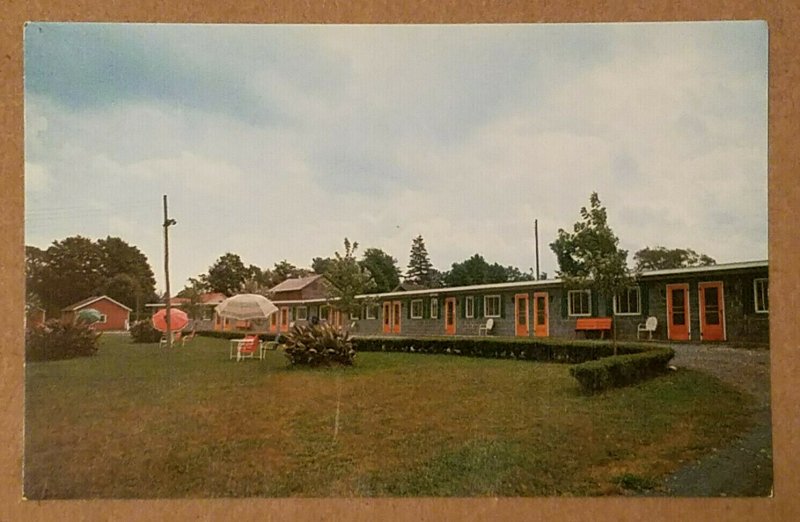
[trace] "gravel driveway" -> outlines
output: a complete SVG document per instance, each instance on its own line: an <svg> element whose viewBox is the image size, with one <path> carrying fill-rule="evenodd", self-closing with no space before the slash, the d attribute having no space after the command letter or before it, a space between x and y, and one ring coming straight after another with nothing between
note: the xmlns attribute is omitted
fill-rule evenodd
<svg viewBox="0 0 800 522"><path fill-rule="evenodd" d="M671 364L679 368L691 368L706 372L748 393L756 399L757 407L754 413L754 426L727 447L721 448L695 462L688 465L666 478L663 484L665 491L657 494L698 497L711 496L770 496L772 485L772 440L770 406L770 352L766 350L755 350L704 345L673 345L676 355Z"/></svg>

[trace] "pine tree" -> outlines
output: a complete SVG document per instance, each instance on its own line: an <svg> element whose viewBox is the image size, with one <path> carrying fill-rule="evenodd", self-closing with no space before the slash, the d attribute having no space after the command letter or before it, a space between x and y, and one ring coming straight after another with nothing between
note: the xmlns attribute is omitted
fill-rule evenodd
<svg viewBox="0 0 800 522"><path fill-rule="evenodd" d="M434 271L427 252L423 238L420 234L413 240L410 255L410 260L404 281L424 286L431 287L433 276Z"/></svg>

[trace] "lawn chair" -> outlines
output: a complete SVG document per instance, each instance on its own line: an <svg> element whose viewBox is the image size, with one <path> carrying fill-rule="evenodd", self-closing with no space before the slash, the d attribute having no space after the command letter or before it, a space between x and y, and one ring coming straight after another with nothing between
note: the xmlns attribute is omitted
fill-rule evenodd
<svg viewBox="0 0 800 522"><path fill-rule="evenodd" d="M274 340L263 343L262 348L262 359L263 357L263 353L267 350L277 350L280 343L281 334L279 333Z"/></svg>
<svg viewBox="0 0 800 522"><path fill-rule="evenodd" d="M257 335L247 335L244 341L238 344L237 353L237 362L245 358L254 358L256 353L261 354L261 343Z"/></svg>
<svg viewBox="0 0 800 522"><path fill-rule="evenodd" d="M195 330L192 330L188 335L184 336L182 336L181 340L180 338L182 346L185 346L186 343L194 339L196 332Z"/></svg>
<svg viewBox="0 0 800 522"><path fill-rule="evenodd" d="M646 323L641 323L637 325L637 341L640 337L641 332L648 332L649 337L647 338L652 341L652 336L657 327L657 318L653 316L647 318Z"/></svg>
<svg viewBox="0 0 800 522"><path fill-rule="evenodd" d="M490 318L486 321L485 325L480 325L478 331L478 335L481 336L481 335L488 336L489 334L493 329L494 323L494 319Z"/></svg>
<svg viewBox="0 0 800 522"><path fill-rule="evenodd" d="M172 334L172 344L173 346L182 339L182 332L178 331L177 332L173 331ZM167 337L165 333L160 340L160 347L166 347L167 343Z"/></svg>

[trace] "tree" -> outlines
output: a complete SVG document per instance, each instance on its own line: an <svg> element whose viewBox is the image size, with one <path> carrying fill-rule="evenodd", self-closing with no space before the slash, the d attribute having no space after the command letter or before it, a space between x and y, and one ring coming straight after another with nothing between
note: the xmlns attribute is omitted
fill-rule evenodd
<svg viewBox="0 0 800 522"><path fill-rule="evenodd" d="M210 291L222 293L226 295L232 295L240 290L245 280L251 275L247 268L237 254L227 253L217 260L209 269L206 280Z"/></svg>
<svg viewBox="0 0 800 522"><path fill-rule="evenodd" d="M155 290L155 278L146 256L136 247L129 244L117 237L108 236L107 238L98 240L97 244L101 254L106 281L105 288L110 289L103 292L111 297L134 309L137 315L141 312L145 303L157 301ZM112 293L118 297L112 297Z"/></svg>
<svg viewBox="0 0 800 522"><path fill-rule="evenodd" d="M397 260L387 253L380 249L374 248L368 248L365 251L360 262L361 267L367 270L371 276L374 283L374 287L373 291L381 293L384 292L390 292L400 284L400 269L397 265Z"/></svg>
<svg viewBox="0 0 800 522"><path fill-rule="evenodd" d="M410 258L405 278L405 281L427 287L431 287L434 279L432 272L433 268L428 255L422 236L420 235L413 239L410 255Z"/></svg>
<svg viewBox="0 0 800 522"><path fill-rule="evenodd" d="M344 242L344 256L337 251L326 277L331 281L331 296L337 299L336 307L343 312L348 314L355 313L359 310L361 303L355 300L355 296L372 290L374 284L369 272L358 263L355 257L355 253L358 247L357 241L352 243L345 237Z"/></svg>
<svg viewBox="0 0 800 522"><path fill-rule="evenodd" d="M303 277L313 274L312 272L306 269L297 267L286 260L284 260L274 264L274 268L272 272L272 286L276 285L288 279Z"/></svg>
<svg viewBox="0 0 800 522"><path fill-rule="evenodd" d="M593 192L590 197L590 208L582 207L580 211L581 219L573 227L573 232L569 233L562 229L558 229L558 237L550 246L559 261L558 276L563 279L567 287L590 288L598 295L613 296L627 288L633 280L627 265L627 251L618 248L619 240L607 223L607 211L601 204L597 193ZM614 335L614 351L616 355L616 329L615 318L612 313L612 320Z"/></svg>
<svg viewBox="0 0 800 522"><path fill-rule="evenodd" d="M450 271L447 272L444 278L445 286L464 286L478 284L486 284L514 281L533 280L533 275L521 272L518 268L510 266L504 267L497 263L489 264L481 255L476 253L468 259L459 263L453 263Z"/></svg>
<svg viewBox="0 0 800 522"><path fill-rule="evenodd" d="M316 257L312 259L311 268L315 274L327 274L330 268L334 261L335 260L329 257L324 258Z"/></svg>
<svg viewBox="0 0 800 522"><path fill-rule="evenodd" d="M668 249L662 246L657 246L653 248L647 247L638 251L634 255L635 267L635 271L681 268L685 267L714 265L717 262L712 258L704 254L699 254L691 249Z"/></svg>

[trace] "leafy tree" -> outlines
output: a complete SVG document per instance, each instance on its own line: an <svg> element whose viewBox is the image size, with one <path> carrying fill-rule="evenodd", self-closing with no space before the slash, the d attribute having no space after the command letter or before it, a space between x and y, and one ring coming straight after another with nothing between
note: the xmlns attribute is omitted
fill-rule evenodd
<svg viewBox="0 0 800 522"><path fill-rule="evenodd" d="M311 268L315 274L327 274L335 260L329 257L324 258L316 257L312 259L312 263Z"/></svg>
<svg viewBox="0 0 800 522"><path fill-rule="evenodd" d="M245 280L251 275L247 268L237 254L227 253L217 260L209 269L206 280L210 291L222 293L226 295L232 295L240 290Z"/></svg>
<svg viewBox="0 0 800 522"><path fill-rule="evenodd" d="M666 269L679 268L697 266L705 266L717 264L714 259L704 254L699 254L691 249L668 249L662 246L657 246L653 248L647 247L638 251L634 255L635 271Z"/></svg>
<svg viewBox="0 0 800 522"><path fill-rule="evenodd" d="M275 263L274 268L272 271L272 286L276 285L288 279L303 277L313 274L313 272L303 268L299 268L285 260L283 260L278 263Z"/></svg>
<svg viewBox="0 0 800 522"><path fill-rule="evenodd" d="M627 265L627 251L618 247L619 241L607 222L607 211L601 204L597 193L593 192L590 197L590 208L582 207L580 211L581 220L575 223L571 233L562 229L558 229L558 237L550 246L559 261L558 276L564 280L566 285L579 288L590 288L598 295L612 296L626 289L633 281ZM612 320L614 335L614 350L616 355L616 329L615 318L612 313Z"/></svg>
<svg viewBox="0 0 800 522"><path fill-rule="evenodd" d="M366 249L360 262L361 267L367 270L371 276L374 283L374 292L390 292L399 285L401 272L396 259L382 250L377 248Z"/></svg>
<svg viewBox="0 0 800 522"><path fill-rule="evenodd" d="M478 284L486 284L514 281L533 280L532 274L523 273L517 268L512 266L504 267L497 263L489 264L481 255L476 253L468 259L459 263L453 263L450 271L448 271L444 279L446 286L464 286Z"/></svg>
<svg viewBox="0 0 800 522"><path fill-rule="evenodd" d="M124 277L111 286L113 290L121 299L114 298L134 309L137 313L141 312L143 305L148 302L154 302L157 297L155 293L155 278L147 258L137 247L130 245L118 237L109 236L96 242L101 253L105 277L111 279L124 275L132 280L134 284L122 283ZM128 285L128 291L123 290L120 285Z"/></svg>
<svg viewBox="0 0 800 522"><path fill-rule="evenodd" d="M126 273L119 273L106 280L102 288L102 293L133 309L138 312L144 304L142 301L142 292L136 279L132 276Z"/></svg>
<svg viewBox="0 0 800 522"><path fill-rule="evenodd" d="M510 282L525 281L529 281L536 280L531 268L531 272L522 272L519 268L511 266L507 266L505 269L506 277L506 281ZM546 278L546 273L543 273L543 278Z"/></svg>
<svg viewBox="0 0 800 522"><path fill-rule="evenodd" d="M427 287L431 287L434 281L433 272L433 267L430 261L428 253L425 246L424 240L420 234L413 240L410 254L410 258L405 278L405 281Z"/></svg>
<svg viewBox="0 0 800 522"><path fill-rule="evenodd" d="M344 256L337 251L327 275L332 284L330 291L331 296L337 298L336 307L348 314L357 312L361 305L354 297L369 291L375 286L368 270L362 267L355 258L355 253L358 247L357 241L352 243L345 237L344 242Z"/></svg>

